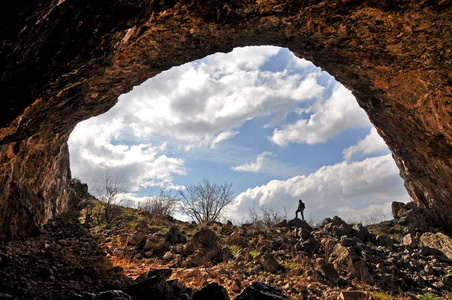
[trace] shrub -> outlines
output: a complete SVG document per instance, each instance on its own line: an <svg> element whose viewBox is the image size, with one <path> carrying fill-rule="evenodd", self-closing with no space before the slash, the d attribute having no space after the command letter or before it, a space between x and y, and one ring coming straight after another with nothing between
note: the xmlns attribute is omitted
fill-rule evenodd
<svg viewBox="0 0 452 300"><path fill-rule="evenodd" d="M257 210L253 204L253 208L249 209L248 214L248 218L249 216L251 222L256 228L263 229L268 229L272 227L277 222L287 218L287 211L285 207L283 210L279 210L272 207L262 206Z"/></svg>
<svg viewBox="0 0 452 300"><path fill-rule="evenodd" d="M147 217L151 220L156 219L161 219L166 216L170 216L174 213L176 205L176 201L172 195L168 192L160 191L160 195L156 196L150 196L144 201L138 205L139 209L148 213Z"/></svg>

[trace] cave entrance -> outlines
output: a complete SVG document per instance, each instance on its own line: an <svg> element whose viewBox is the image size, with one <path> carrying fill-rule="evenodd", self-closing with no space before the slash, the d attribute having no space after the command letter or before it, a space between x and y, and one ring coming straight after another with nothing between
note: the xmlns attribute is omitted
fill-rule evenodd
<svg viewBox="0 0 452 300"><path fill-rule="evenodd" d="M72 175L88 183L101 179L106 173L123 179L128 199L137 202L160 189L171 190L199 182L204 178L217 182L231 182L236 195L236 202L226 217L238 222L244 222L253 206L285 208L290 219L297 206L297 199L302 198L307 203L306 217L314 221L338 215L347 220L363 222L391 218L390 203L409 199L389 150L351 93L331 76L307 60L297 58L286 48L263 46L238 48L227 54L219 53L168 70L148 80L129 93L121 96L117 105L108 112L79 124L69 139Z"/></svg>

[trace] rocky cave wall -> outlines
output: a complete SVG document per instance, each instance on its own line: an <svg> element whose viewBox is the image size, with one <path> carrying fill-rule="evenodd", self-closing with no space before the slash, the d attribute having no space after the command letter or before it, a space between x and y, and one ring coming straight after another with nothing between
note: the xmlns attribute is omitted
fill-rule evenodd
<svg viewBox="0 0 452 300"><path fill-rule="evenodd" d="M28 236L41 224L65 211L70 200L69 185L70 175L67 139L77 123L90 117L103 113L115 104L119 95L166 69L218 52L230 52L235 46L274 45L288 48L301 58L306 58L332 75L352 92L391 150L409 193L431 222L448 229L452 228L452 144L452 85L451 72L452 26L450 1L364 1L340 0L319 1L271 0L181 0L110 0L106 1L68 0L55 0L27 2L19 0L12 3L2 3L0 23L2 42L0 49L1 90L0 133L0 239Z"/></svg>

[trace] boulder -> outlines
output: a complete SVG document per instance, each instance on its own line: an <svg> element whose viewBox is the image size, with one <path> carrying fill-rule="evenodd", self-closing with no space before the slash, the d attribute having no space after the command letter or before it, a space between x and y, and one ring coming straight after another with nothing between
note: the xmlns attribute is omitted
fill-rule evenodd
<svg viewBox="0 0 452 300"><path fill-rule="evenodd" d="M337 284L338 283L340 278L338 273L333 264L329 263L328 264L324 264L318 267L317 270L322 276L324 278L333 284Z"/></svg>
<svg viewBox="0 0 452 300"><path fill-rule="evenodd" d="M147 277L150 278L155 276L159 276L165 279L166 281L172 274L173 270L168 268L164 269L156 269L148 272Z"/></svg>
<svg viewBox="0 0 452 300"><path fill-rule="evenodd" d="M287 227L293 227L305 229L311 232L313 231L312 227L304 220L299 219L298 217L287 222Z"/></svg>
<svg viewBox="0 0 452 300"><path fill-rule="evenodd" d="M187 267L192 267L204 265L208 263L213 261L217 262L221 262L223 258L221 251L217 249L204 248L196 251L191 255L187 258L186 263L187 263Z"/></svg>
<svg viewBox="0 0 452 300"><path fill-rule="evenodd" d="M402 217L410 208L407 208L407 206L405 203L399 202L392 202L391 206L394 219L398 219Z"/></svg>
<svg viewBox="0 0 452 300"><path fill-rule="evenodd" d="M342 291L338 297L337 299L340 300L369 300L374 298L372 296L368 296L367 294L363 292L353 291Z"/></svg>
<svg viewBox="0 0 452 300"><path fill-rule="evenodd" d="M354 261L353 262L351 266L350 265L348 270L352 276L357 278L365 282L370 282L372 281L372 277L366 264L362 259L359 259Z"/></svg>
<svg viewBox="0 0 452 300"><path fill-rule="evenodd" d="M364 260L357 255L357 253L351 248L343 246L341 243L336 243L333 239L324 238L322 241L323 249L324 247L326 253L330 253L328 260L328 262L333 264L337 270L341 270L349 273L352 278L358 278L364 281L370 281L372 277Z"/></svg>
<svg viewBox="0 0 452 300"><path fill-rule="evenodd" d="M212 299L219 300L230 300L226 290L223 286L219 285L216 283L211 283L205 287L201 289L201 290L194 293L192 300L214 300Z"/></svg>
<svg viewBox="0 0 452 300"><path fill-rule="evenodd" d="M366 227L363 227L362 224L356 224L352 226L352 230L351 232L352 236L361 240L364 241L369 234L369 233Z"/></svg>
<svg viewBox="0 0 452 300"><path fill-rule="evenodd" d="M351 235L352 231L352 227L351 226L346 224L341 224L343 225L337 226L333 225L332 228L331 233L332 231L332 235L339 237Z"/></svg>
<svg viewBox="0 0 452 300"><path fill-rule="evenodd" d="M130 286L125 289L124 292L138 300L158 299L159 300L172 300L176 298L173 296L173 292L168 284L165 277L160 275L155 275L136 284Z"/></svg>
<svg viewBox="0 0 452 300"><path fill-rule="evenodd" d="M446 274L445 276L444 274L443 281L446 283L451 286L452 286L452 274Z"/></svg>
<svg viewBox="0 0 452 300"><path fill-rule="evenodd" d="M271 285L255 281L252 285L247 287L240 295L235 298L235 300L289 300L292 299L282 294L281 290Z"/></svg>
<svg viewBox="0 0 452 300"><path fill-rule="evenodd" d="M390 237L386 235L378 235L376 238L377 243L378 243L386 247L392 247L394 243L393 239Z"/></svg>
<svg viewBox="0 0 452 300"><path fill-rule="evenodd" d="M419 254L423 256L433 256L431 255L437 256L441 254L445 255L439 250L435 249L431 247L426 246L420 246L419 249ZM422 243L420 244L422 245Z"/></svg>
<svg viewBox="0 0 452 300"><path fill-rule="evenodd" d="M146 251L143 253L145 257L150 258L154 257L154 251L152 250L148 250L150 251Z"/></svg>
<svg viewBox="0 0 452 300"><path fill-rule="evenodd" d="M346 236L342 236L341 238L341 242L343 246L348 247L353 246L357 244L357 240L354 238Z"/></svg>
<svg viewBox="0 0 452 300"><path fill-rule="evenodd" d="M281 227L279 228L283 227L287 227L287 221L288 220L284 219L279 221L274 225L277 227Z"/></svg>
<svg viewBox="0 0 452 300"><path fill-rule="evenodd" d="M232 283L231 287L233 291L233 292L238 293L242 290L242 285L240 280L238 279L234 279Z"/></svg>
<svg viewBox="0 0 452 300"><path fill-rule="evenodd" d="M265 254L261 256L260 263L263 269L268 272L271 273L275 274L276 273L280 270L282 269L282 267L276 259L274 255L272 254Z"/></svg>
<svg viewBox="0 0 452 300"><path fill-rule="evenodd" d="M421 236L420 241L422 246L426 246L441 251L448 259L452 260L452 238L442 233L436 233L426 232Z"/></svg>
<svg viewBox="0 0 452 300"><path fill-rule="evenodd" d="M129 238L128 243L129 245L134 246L138 245L146 239L146 234L144 232L140 231L138 231Z"/></svg>
<svg viewBox="0 0 452 300"><path fill-rule="evenodd" d="M221 262L223 259L223 255L221 249L219 245L219 240L215 233L211 230L207 228L203 228L195 234L191 240L187 243L184 251L189 255L190 255L186 261L188 267L198 266L202 265L211 261Z"/></svg>
<svg viewBox="0 0 452 300"><path fill-rule="evenodd" d="M209 248L214 249L219 248L218 244L219 240L215 233L211 230L208 228L203 228L198 232L196 233L187 245L187 248L191 250L192 251L194 251L200 248Z"/></svg>
<svg viewBox="0 0 452 300"><path fill-rule="evenodd" d="M336 216L335 215L331 221L332 225L335 226L347 225L345 221L343 221L340 217Z"/></svg>
<svg viewBox="0 0 452 300"><path fill-rule="evenodd" d="M248 241L242 236L242 234L244 231L243 229L239 228L233 232L228 236L226 238L226 243L230 244L241 245L245 246L246 245Z"/></svg>
<svg viewBox="0 0 452 300"><path fill-rule="evenodd" d="M171 251L167 251L163 256L162 258L167 261L171 261L174 257L174 255Z"/></svg>
<svg viewBox="0 0 452 300"><path fill-rule="evenodd" d="M409 233L410 234L405 235L402 240L402 245L412 248L416 248L419 244L418 240L415 238L413 234Z"/></svg>
<svg viewBox="0 0 452 300"><path fill-rule="evenodd" d="M114 267L113 267L108 270L107 271L108 274L114 275L118 276L116 275L124 275L124 269L120 266L116 266Z"/></svg>
<svg viewBox="0 0 452 300"><path fill-rule="evenodd" d="M155 252L156 251L161 251L168 250L170 245L166 238L166 234L162 233L163 232L159 232L147 237L145 244L142 249L146 252L151 251Z"/></svg>
<svg viewBox="0 0 452 300"><path fill-rule="evenodd" d="M320 243L316 238L312 237L305 241L306 242L301 243L301 250L311 254L316 253L320 246Z"/></svg>
<svg viewBox="0 0 452 300"><path fill-rule="evenodd" d="M324 232L331 233L332 235L340 237L344 235L350 235L352 232L352 227L349 225L339 217L337 216L336 216L331 219L328 218L323 221L321 228L322 228Z"/></svg>
<svg viewBox="0 0 452 300"><path fill-rule="evenodd" d="M310 231L305 229L299 228L298 229L298 236L301 240L305 240L305 241L312 237L312 235Z"/></svg>
<svg viewBox="0 0 452 300"><path fill-rule="evenodd" d="M170 242L172 244L182 243L186 243L187 241L187 237L181 233L178 227L176 226L172 226L167 234L166 240Z"/></svg>

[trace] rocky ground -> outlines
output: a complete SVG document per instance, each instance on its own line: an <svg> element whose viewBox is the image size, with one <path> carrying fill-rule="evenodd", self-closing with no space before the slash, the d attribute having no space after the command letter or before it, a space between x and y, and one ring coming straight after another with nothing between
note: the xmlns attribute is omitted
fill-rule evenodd
<svg viewBox="0 0 452 300"><path fill-rule="evenodd" d="M180 222L169 217L153 218L149 214L131 209L117 208L114 220L108 224L101 220L103 206L97 202L88 221L85 213L78 217L54 220L40 230L35 237L20 241L0 243L0 299L247 299L449 299L452 295L452 238L419 222L421 218L411 205L394 204L394 220L366 227L359 224L347 224L338 217L327 219L316 229L300 219L284 220L271 226L259 224L247 224L236 226L229 222L199 226L193 223Z"/></svg>

